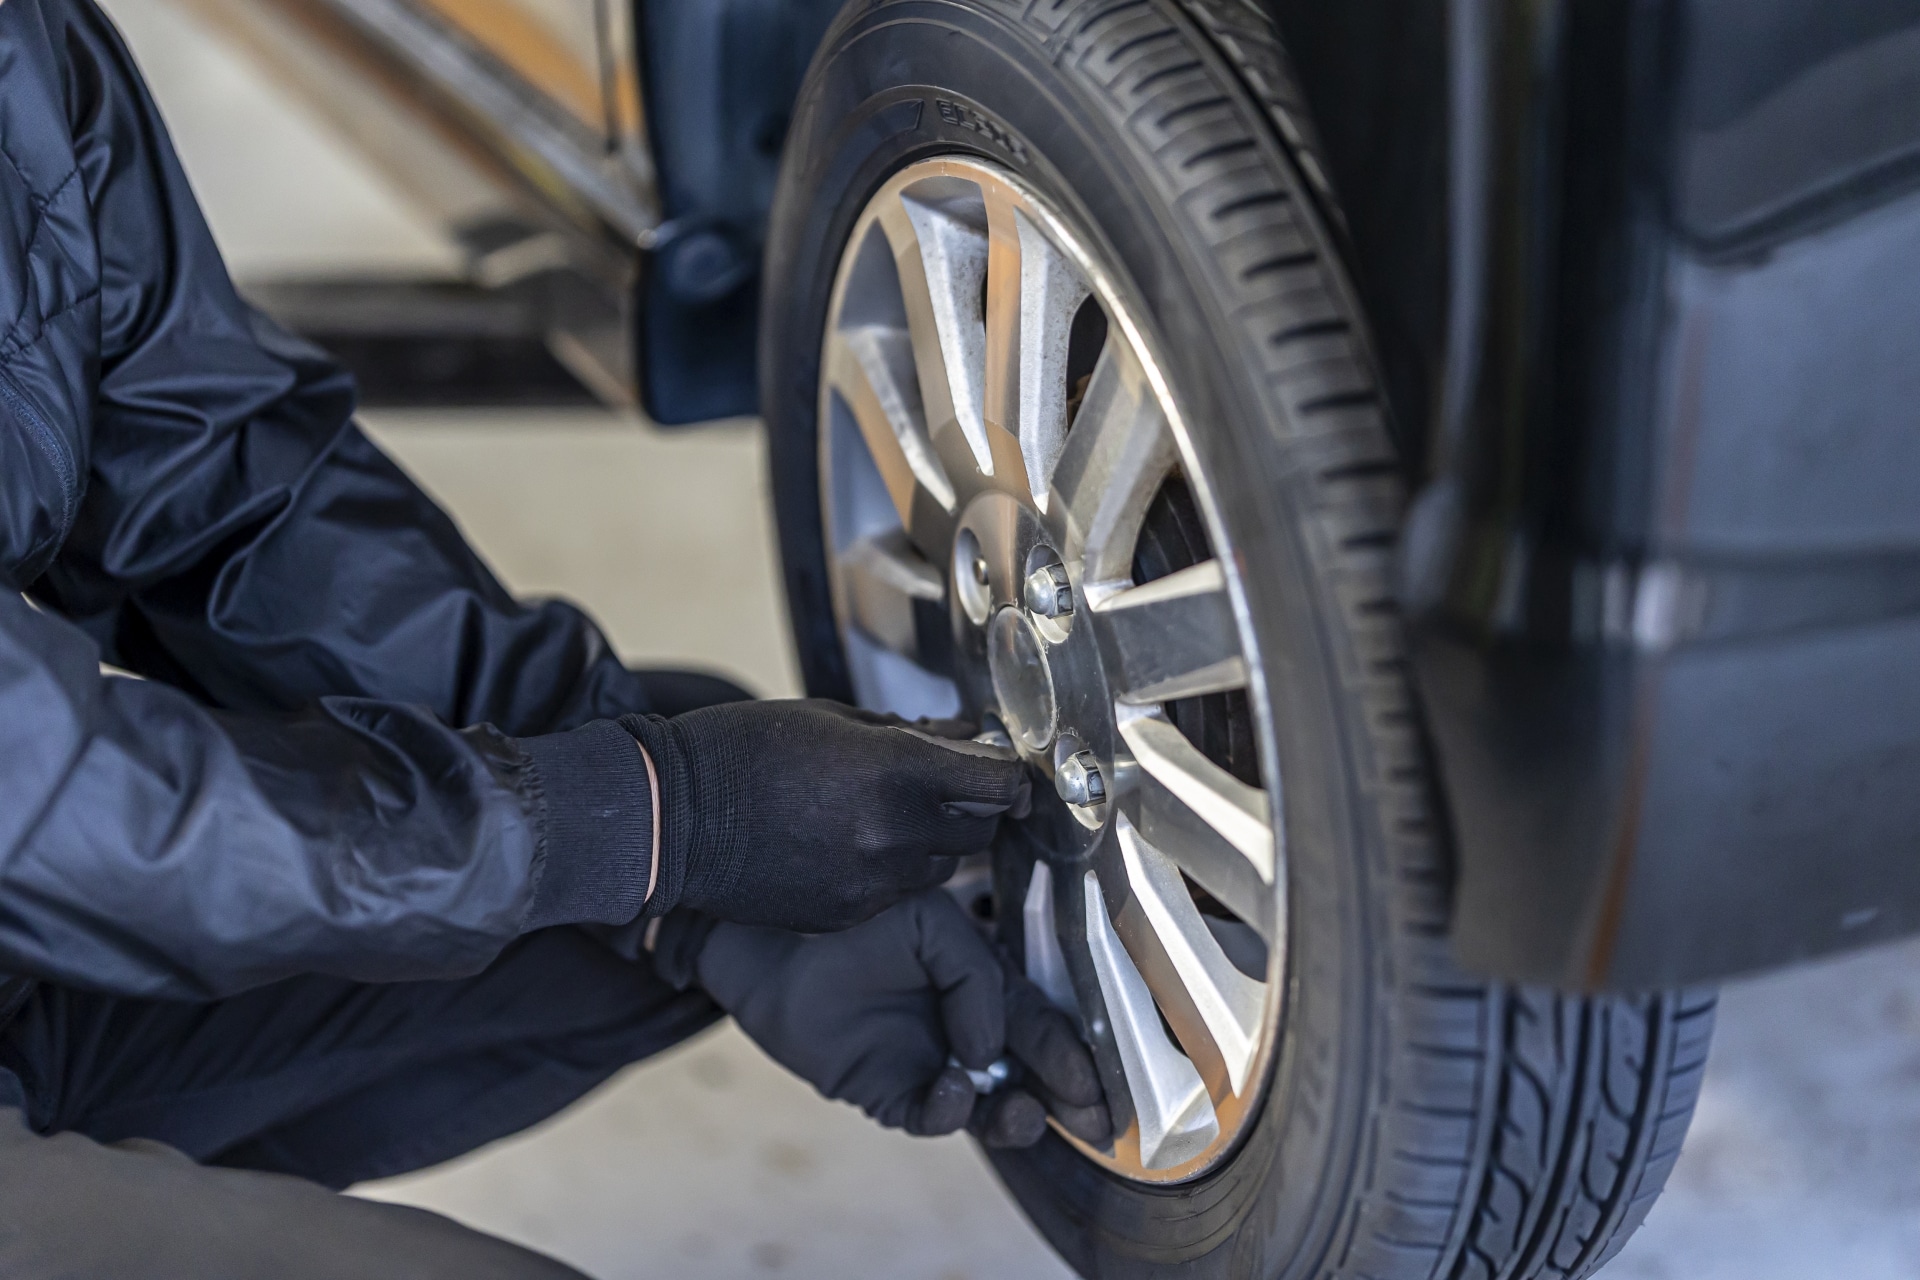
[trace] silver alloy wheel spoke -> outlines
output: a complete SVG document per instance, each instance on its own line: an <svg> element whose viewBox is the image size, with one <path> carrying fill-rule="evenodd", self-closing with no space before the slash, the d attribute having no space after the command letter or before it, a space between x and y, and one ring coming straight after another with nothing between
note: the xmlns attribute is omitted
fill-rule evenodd
<svg viewBox="0 0 1920 1280"><path fill-rule="evenodd" d="M1043 860L1034 864L1023 906L1023 934L1025 941L1025 975L1059 1008L1072 1012L1078 1006L1055 924L1056 911L1052 886L1052 868Z"/></svg>
<svg viewBox="0 0 1920 1280"><path fill-rule="evenodd" d="M994 190L986 198L990 245L986 305L986 420L1017 436L1029 495L1043 513L1048 505L1049 482L1067 435L1067 369L1073 318L1091 290L1072 263L1003 191Z"/></svg>
<svg viewBox="0 0 1920 1280"><path fill-rule="evenodd" d="M1275 844L1267 793L1239 781L1209 759L1170 722L1160 716L1137 714L1122 717L1118 728L1138 767L1229 843L1255 868L1262 880L1271 885L1275 874Z"/></svg>
<svg viewBox="0 0 1920 1280"><path fill-rule="evenodd" d="M860 538L840 555L838 580L843 596L842 613L850 622L887 649L923 665L927 642L921 634L922 623L945 626L945 584L940 571L925 561L898 530Z"/></svg>
<svg viewBox="0 0 1920 1280"><path fill-rule="evenodd" d="M1149 503L1175 465L1176 453L1166 419L1136 358L1122 344L1110 342L1104 348L1052 476L1047 522L1062 542L1062 550L1082 563L1082 577L1089 594L1130 584L1133 549Z"/></svg>
<svg viewBox="0 0 1920 1280"><path fill-rule="evenodd" d="M1263 876L1260 869L1193 809L1155 777L1142 771L1120 808L1123 815L1147 843L1167 854L1187 876L1253 929L1271 948L1280 942L1273 902L1273 887Z"/></svg>
<svg viewBox="0 0 1920 1280"><path fill-rule="evenodd" d="M1245 1088L1254 1061L1266 996L1265 985L1236 969L1192 900L1178 868L1167 855L1146 842L1123 813L1115 828L1130 897L1116 923L1119 935L1184 1048L1208 1080L1210 1093L1218 1101Z"/></svg>
<svg viewBox="0 0 1920 1280"><path fill-rule="evenodd" d="M1124 1065L1137 1123L1141 1165L1150 1170L1172 1167L1201 1154L1218 1133L1218 1119L1205 1084L1195 1066L1166 1036L1152 993L1112 926L1097 877L1090 870L1084 877L1086 932L1091 957L1106 1003L1116 1047Z"/></svg>
<svg viewBox="0 0 1920 1280"><path fill-rule="evenodd" d="M1096 601L1093 610L1109 635L1114 664L1108 676L1119 701L1140 705L1243 688L1248 680L1223 568L1217 560L1207 560L1138 586L1123 589Z"/></svg>
<svg viewBox="0 0 1920 1280"><path fill-rule="evenodd" d="M910 341L904 332L878 325L866 325L830 334L823 377L851 414L885 484L903 525L920 536L924 545L950 535L951 518L958 505L953 486L935 454L927 431Z"/></svg>
<svg viewBox="0 0 1920 1280"><path fill-rule="evenodd" d="M893 252L931 438L950 469L960 461L956 443L970 452L972 466L983 474L993 473L992 452L987 442L984 417L985 329L983 318L973 314L987 271L987 236L950 211L909 196L897 196L884 202L877 221Z"/></svg>

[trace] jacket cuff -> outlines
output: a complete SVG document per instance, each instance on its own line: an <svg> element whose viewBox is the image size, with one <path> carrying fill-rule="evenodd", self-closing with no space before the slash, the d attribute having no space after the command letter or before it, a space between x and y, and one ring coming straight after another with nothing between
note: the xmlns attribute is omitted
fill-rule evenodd
<svg viewBox="0 0 1920 1280"><path fill-rule="evenodd" d="M518 745L531 761L540 798L541 846L535 869L534 891L523 927L527 931L552 925L583 923L624 924L637 916L646 898L653 857L653 797L645 764L636 738L613 722L603 720L563 733L519 740Z"/></svg>

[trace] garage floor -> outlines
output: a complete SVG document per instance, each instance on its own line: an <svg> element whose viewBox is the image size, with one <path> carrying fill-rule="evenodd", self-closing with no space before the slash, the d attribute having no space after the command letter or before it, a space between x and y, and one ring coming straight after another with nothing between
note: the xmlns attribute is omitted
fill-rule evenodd
<svg viewBox="0 0 1920 1280"><path fill-rule="evenodd" d="M630 1071L548 1125L438 1170L360 1189L362 1193L424 1205L549 1251L601 1277L885 1277L903 1280L1040 1280L1069 1274L1000 1193L984 1163L964 1140L915 1141L877 1130L851 1109L822 1101L726 1028ZM1915 944L1738 985L1727 992L1699 1115L1671 1185L1643 1231L1606 1273L1610 1280L1877 1280L1920 1275L1920 952ZM760 443L749 423L671 435L597 410L556 413L443 412L375 415L370 431L451 510L510 586L526 594L562 593L589 605L629 661L697 663L726 670L766 694L795 691L762 492ZM449 251L338 144L189 16L160 0L109 0L150 76L236 275L450 270Z"/></svg>

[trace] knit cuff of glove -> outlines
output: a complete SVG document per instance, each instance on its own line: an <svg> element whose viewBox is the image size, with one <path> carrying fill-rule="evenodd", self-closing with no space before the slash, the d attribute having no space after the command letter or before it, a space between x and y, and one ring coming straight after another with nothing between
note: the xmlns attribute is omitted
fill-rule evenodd
<svg viewBox="0 0 1920 1280"><path fill-rule="evenodd" d="M659 790L659 822L660 838L658 872L643 911L649 917L664 916L684 899L689 872L689 851L694 847L702 800L699 762L692 758L692 748L685 733L669 718L656 715L629 714L618 721L618 726L643 748L654 764Z"/></svg>
<svg viewBox="0 0 1920 1280"><path fill-rule="evenodd" d="M636 918L646 897L654 849L654 799L645 762L632 736L612 721L596 721L569 732L519 740L518 745L531 761L541 799L539 818L542 830L533 894L523 926L526 931L557 924L595 923L622 924Z"/></svg>

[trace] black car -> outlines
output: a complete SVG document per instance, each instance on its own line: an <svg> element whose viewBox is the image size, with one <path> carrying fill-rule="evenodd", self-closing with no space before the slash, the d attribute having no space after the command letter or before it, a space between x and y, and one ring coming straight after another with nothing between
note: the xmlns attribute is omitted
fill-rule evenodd
<svg viewBox="0 0 1920 1280"><path fill-rule="evenodd" d="M669 424L758 411L768 428L792 622L810 691L905 713L971 715L1054 781L1052 794L957 890L1088 1036L1124 1132L1098 1149L1061 1133L993 1161L1026 1213L1085 1276L1569 1277L1603 1265L1642 1220L1677 1156L1708 1052L1715 980L1920 928L1920 8L1916 0L858 0L199 0L335 118L460 237L475 286L512 300L583 380Z"/></svg>

